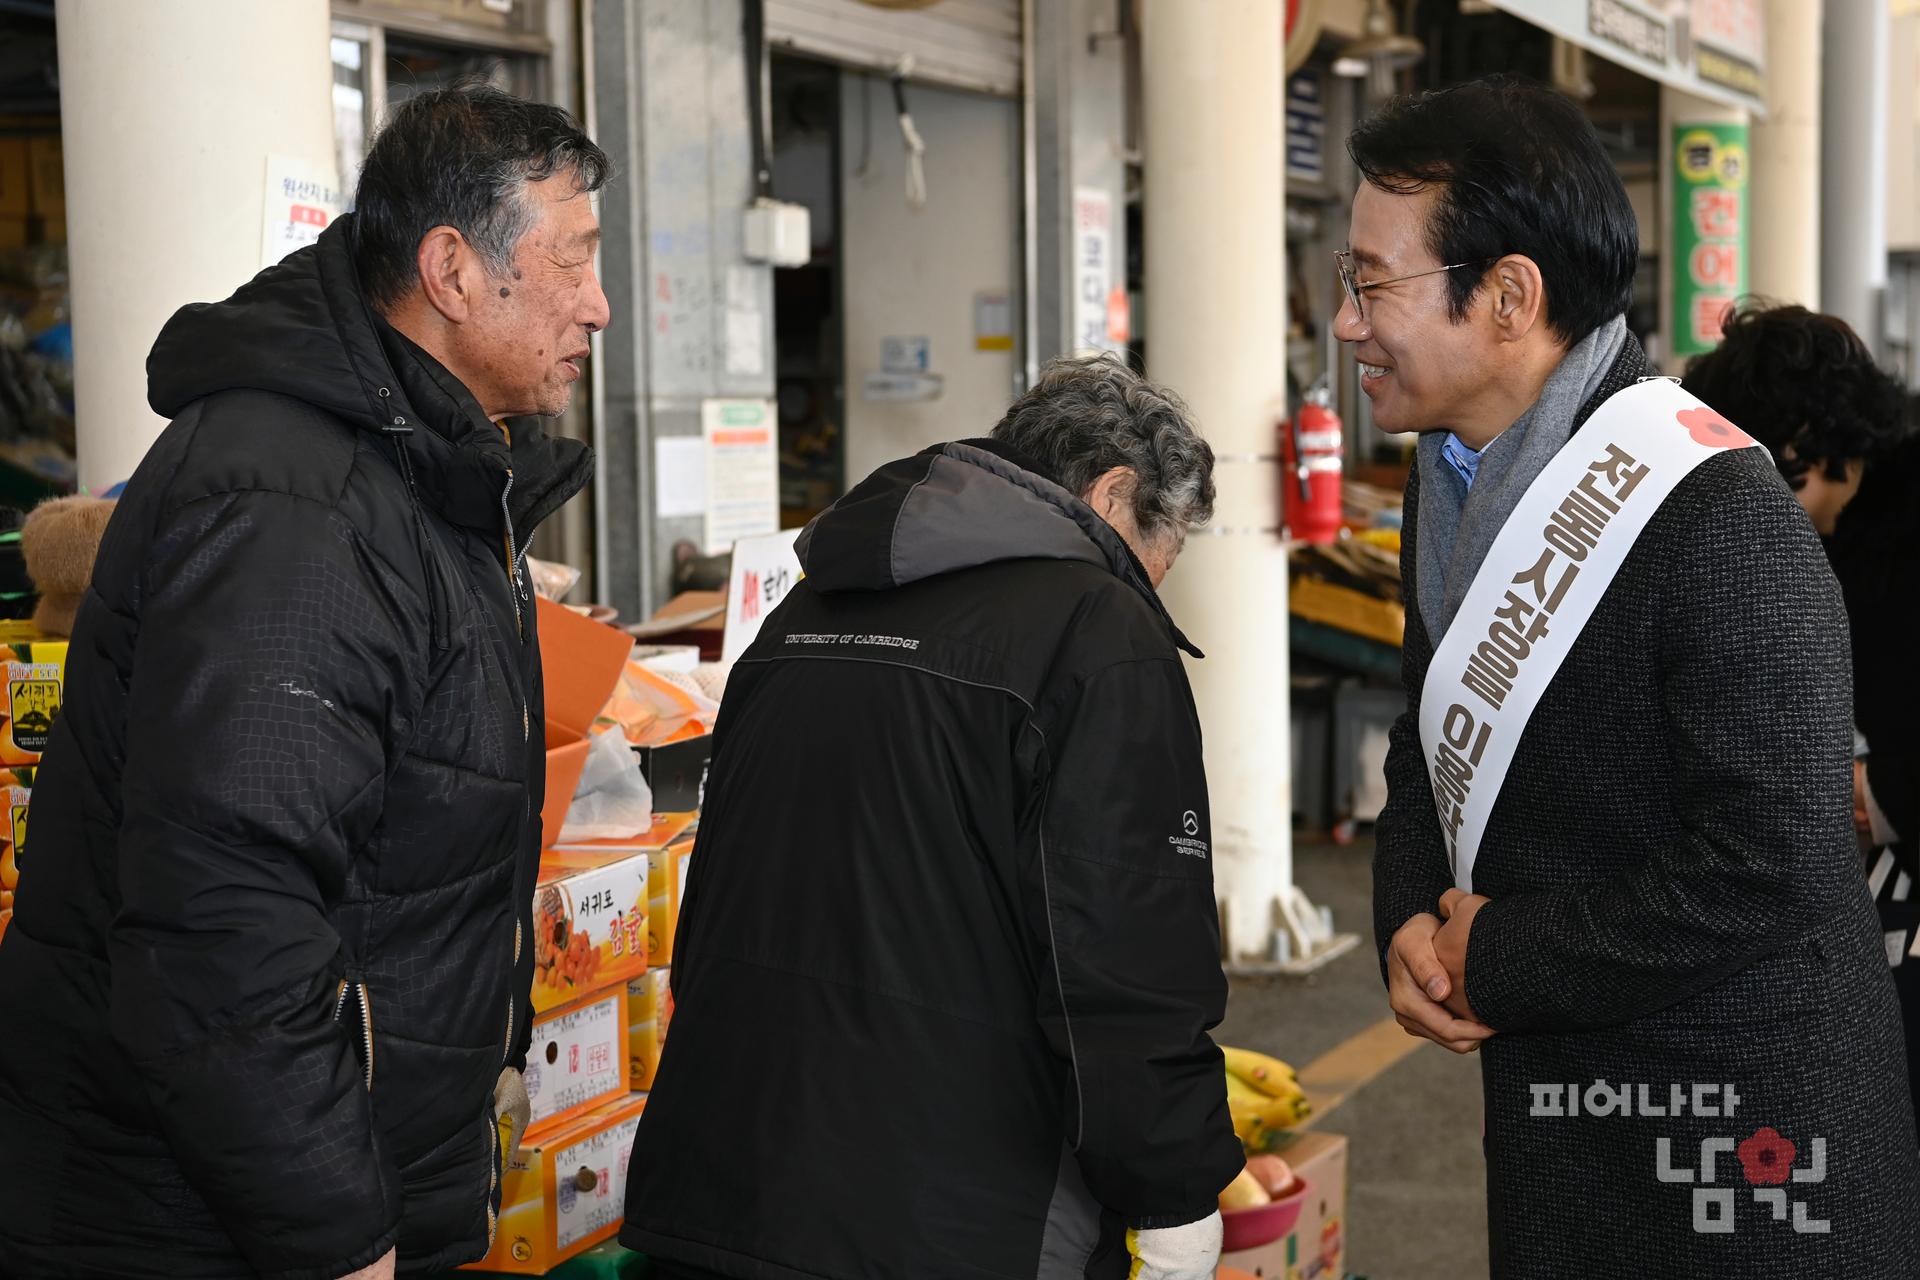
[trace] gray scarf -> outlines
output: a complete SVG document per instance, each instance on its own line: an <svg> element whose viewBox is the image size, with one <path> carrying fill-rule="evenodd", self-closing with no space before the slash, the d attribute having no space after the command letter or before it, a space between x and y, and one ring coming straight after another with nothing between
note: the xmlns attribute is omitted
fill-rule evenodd
<svg viewBox="0 0 1920 1280"><path fill-rule="evenodd" d="M1547 380L1536 403L1483 450L1471 491L1442 454L1445 431L1425 431L1418 440L1419 496L1417 519L1417 603L1433 644L1437 647L1494 541L1527 489L1569 438L1581 408L1603 382L1624 347L1628 335L1624 315L1604 324L1573 347Z"/></svg>

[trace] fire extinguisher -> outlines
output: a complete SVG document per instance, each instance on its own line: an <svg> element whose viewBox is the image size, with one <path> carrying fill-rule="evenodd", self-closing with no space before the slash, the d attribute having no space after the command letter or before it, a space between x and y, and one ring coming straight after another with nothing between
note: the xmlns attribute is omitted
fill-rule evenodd
<svg viewBox="0 0 1920 1280"><path fill-rule="evenodd" d="M1342 423L1331 407L1331 391L1324 377L1307 393L1295 419L1280 424L1284 523L1291 537L1318 544L1333 543L1342 527L1342 487L1343 453Z"/></svg>

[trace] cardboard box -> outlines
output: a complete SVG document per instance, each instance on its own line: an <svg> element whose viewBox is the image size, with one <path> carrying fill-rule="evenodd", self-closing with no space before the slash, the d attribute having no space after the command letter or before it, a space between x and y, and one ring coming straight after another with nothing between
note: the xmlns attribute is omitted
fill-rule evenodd
<svg viewBox="0 0 1920 1280"><path fill-rule="evenodd" d="M30 804L34 770L24 768L13 771L0 771L0 783L7 806L7 820L0 834L0 937L4 937L13 912L14 898L19 882L19 864L25 855L28 808Z"/></svg>
<svg viewBox="0 0 1920 1280"><path fill-rule="evenodd" d="M697 822L697 813L660 812L656 806L650 831L628 838L563 842L553 847L557 851L577 855L601 855L607 863L633 854L658 852L680 840Z"/></svg>
<svg viewBox="0 0 1920 1280"><path fill-rule="evenodd" d="M670 969L662 967L650 969L646 976L628 984L629 1031L628 1035L629 1087L643 1092L652 1088L670 1025L673 1009Z"/></svg>
<svg viewBox="0 0 1920 1280"><path fill-rule="evenodd" d="M638 757L642 773L653 792L653 806L657 812L692 812L702 808L712 749L712 734L705 734L655 746L637 746L633 748Z"/></svg>
<svg viewBox="0 0 1920 1280"><path fill-rule="evenodd" d="M27 138L30 195L33 212L44 217L56 217L64 224L65 211L64 170L62 140L58 134L44 133Z"/></svg>
<svg viewBox="0 0 1920 1280"><path fill-rule="evenodd" d="M1346 1137L1307 1129L1277 1152L1311 1187L1299 1218L1287 1236L1256 1248L1225 1253L1219 1258L1222 1267L1234 1267L1265 1280L1343 1280L1347 1253L1346 1204L1348 1145Z"/></svg>
<svg viewBox="0 0 1920 1280"><path fill-rule="evenodd" d="M28 139L22 136L0 136L0 218L24 219L32 212L30 165Z"/></svg>
<svg viewBox="0 0 1920 1280"><path fill-rule="evenodd" d="M36 765L44 751L54 723L61 711L68 644L65 640L16 641L0 648L0 663L4 663L6 698L0 713L0 765L8 767Z"/></svg>
<svg viewBox="0 0 1920 1280"><path fill-rule="evenodd" d="M691 846L675 846L651 856L648 877L648 965L671 965L680 900L680 879L683 866L682 854Z"/></svg>
<svg viewBox="0 0 1920 1280"><path fill-rule="evenodd" d="M627 854L610 860L602 855L552 850L544 852L534 901L535 964L532 997L536 1014L559 1009L597 991L644 974L648 968L649 862L645 854Z"/></svg>
<svg viewBox="0 0 1920 1280"><path fill-rule="evenodd" d="M698 648L702 661L718 661L723 648L726 613L726 594L722 591L681 592L646 621L629 626L627 630L634 638L656 645L690 645Z"/></svg>
<svg viewBox="0 0 1920 1280"><path fill-rule="evenodd" d="M670 964L682 891L682 883L694 842L688 833L696 826L697 814L656 814L652 831L646 835L623 840L608 840L563 844L549 851L543 866L584 868L607 865L641 855L647 858L647 887L646 958L649 965Z"/></svg>
<svg viewBox="0 0 1920 1280"><path fill-rule="evenodd" d="M545 694L546 789L542 815L543 849L556 844L585 763L592 726L614 691L633 643L625 633L585 618L543 598L537 599L538 627Z"/></svg>
<svg viewBox="0 0 1920 1280"><path fill-rule="evenodd" d="M501 1188L501 1208L491 1250L485 1258L463 1269L541 1276L558 1264L615 1235L623 1219L628 1166L635 1132L645 1105L645 1097L630 1095L598 1106L540 1139L526 1141L506 1169Z"/></svg>
<svg viewBox="0 0 1920 1280"><path fill-rule="evenodd" d="M529 1137L555 1130L570 1119L612 1099L623 1098L628 1091L627 1045L629 1028L625 982L587 997L566 1009L535 1017L524 1079L532 1107Z"/></svg>

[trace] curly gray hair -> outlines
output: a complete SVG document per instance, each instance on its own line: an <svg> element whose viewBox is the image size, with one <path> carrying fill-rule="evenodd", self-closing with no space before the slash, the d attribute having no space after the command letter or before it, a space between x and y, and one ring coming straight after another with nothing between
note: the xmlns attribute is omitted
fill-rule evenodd
<svg viewBox="0 0 1920 1280"><path fill-rule="evenodd" d="M1012 404L990 435L1029 456L1066 489L1083 498L1102 475L1116 467L1130 467L1136 478L1127 496L1140 534L1154 544L1178 546L1190 528L1204 523L1212 516L1214 452L1193 425L1188 407L1174 392L1147 379L1112 355L1058 358L1046 364L1034 385Z"/></svg>

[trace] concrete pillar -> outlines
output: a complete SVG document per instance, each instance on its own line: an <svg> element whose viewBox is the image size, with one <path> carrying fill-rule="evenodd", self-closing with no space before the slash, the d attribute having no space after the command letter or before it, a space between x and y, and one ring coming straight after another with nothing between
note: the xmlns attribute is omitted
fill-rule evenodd
<svg viewBox="0 0 1920 1280"><path fill-rule="evenodd" d="M1676 185L1679 180L1675 147L1676 130L1695 125L1748 124L1747 111L1700 98L1664 84L1660 90L1660 167L1656 195L1660 223L1659 336L1658 365L1664 373L1679 375L1694 351L1677 350L1685 317L1676 314L1676 282L1689 268L1685 239L1675 226ZM1740 252L1744 261L1750 230L1743 224L1740 229ZM1750 215L1753 205L1749 184L1745 208ZM1750 281L1750 273L1743 264L1740 276ZM1744 289L1728 289L1729 296Z"/></svg>
<svg viewBox="0 0 1920 1280"><path fill-rule="evenodd" d="M1104 197L1109 217L1102 299L1126 284L1126 177L1123 151L1127 109L1126 36L1117 29L1114 5L1104 0L1045 0L1034 5L1029 41L1034 63L1032 90L1035 99L1033 228L1035 241L1034 328L1028 339L1036 366L1055 356L1088 349L1125 350L1125 344L1111 339L1091 342L1075 321L1090 314L1097 320L1104 311L1076 305L1093 274L1077 253L1083 191Z"/></svg>
<svg viewBox="0 0 1920 1280"><path fill-rule="evenodd" d="M1216 515L1210 528L1190 539L1163 592L1174 618L1209 657L1189 665L1206 742L1215 852L1214 870L1232 958L1266 952L1291 882L1291 840L1287 556L1280 540L1275 425L1285 411L1286 320L1283 253L1282 6L1267 0L1215 0L1200 6L1176 0L1145 0L1142 32L1145 189L1144 215L1148 373L1185 396L1218 457Z"/></svg>
<svg viewBox="0 0 1920 1280"><path fill-rule="evenodd" d="M328 0L142 0L59 0L56 9L75 353L78 460L82 485L97 489L127 479L165 423L147 408L145 359L164 321L182 304L223 299L260 270L267 155L283 155L334 171Z"/></svg>
<svg viewBox="0 0 1920 1280"><path fill-rule="evenodd" d="M1766 0L1766 119L1753 122L1749 289L1770 299L1818 308L1820 298L1821 210L1821 60L1823 3L1819 0Z"/></svg>
<svg viewBox="0 0 1920 1280"><path fill-rule="evenodd" d="M702 402L713 397L768 399L774 394L772 268L744 258L744 211L755 197L741 0L593 0L586 6L596 139L614 160L614 176L602 194L602 278L616 322L598 341L595 360L605 403L597 422L596 514L602 525L600 597L628 619L646 618L671 596L672 549L677 540L705 541L704 517L661 514L654 485L657 443L702 436ZM875 127L876 151L887 137Z"/></svg>
<svg viewBox="0 0 1920 1280"><path fill-rule="evenodd" d="M1822 125L1821 308L1846 320L1878 355L1884 348L1881 309L1888 278L1886 147L1888 134L1890 7L1884 0L1846 0L1826 5L1823 54ZM1901 86L1901 101L1909 102L1914 86Z"/></svg>

